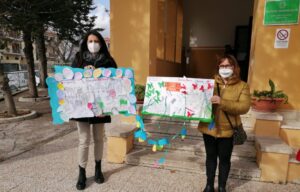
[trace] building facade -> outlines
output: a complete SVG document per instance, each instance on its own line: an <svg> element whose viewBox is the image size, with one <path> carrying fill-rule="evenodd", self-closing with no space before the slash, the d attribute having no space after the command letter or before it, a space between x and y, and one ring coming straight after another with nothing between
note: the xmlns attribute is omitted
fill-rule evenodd
<svg viewBox="0 0 300 192"><path fill-rule="evenodd" d="M2 47L0 47L0 63L3 68L4 72L9 72L23 70L27 70L27 64L25 55L23 51L25 46L22 37L22 33L18 31L13 31L1 28L0 29L0 39L2 43ZM61 62L57 52L57 46L58 38L55 32L50 31L46 31L45 34L46 52L48 67ZM33 52L34 57L35 69L39 69L38 60L39 58L35 43L33 43Z"/></svg>
<svg viewBox="0 0 300 192"><path fill-rule="evenodd" d="M187 1L179 0L130 0L122 2L115 0L111 0L111 52L120 66L134 67L136 75L136 82L145 83L147 76L182 76L204 78L211 78L216 68L216 56L224 53L225 47L229 45L233 48L242 68L242 78L248 82L252 91L256 89L268 89L268 80L272 79L280 90L284 90L289 95L289 104L281 106L286 109L300 110L300 93L296 87L296 82L300 82L299 70L300 52L300 29L299 24L287 25L263 25L266 0L248 0L242 1L238 0L218 1L191 0ZM274 47L275 35L278 28L287 28L291 30L288 48L280 49Z"/></svg>

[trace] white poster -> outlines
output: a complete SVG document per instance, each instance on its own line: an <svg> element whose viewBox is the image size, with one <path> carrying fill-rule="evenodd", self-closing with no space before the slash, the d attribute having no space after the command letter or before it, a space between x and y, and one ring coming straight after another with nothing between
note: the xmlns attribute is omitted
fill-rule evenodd
<svg viewBox="0 0 300 192"><path fill-rule="evenodd" d="M290 29L288 28L280 28L282 29L277 29L276 32L275 37L274 48L288 48L289 41L290 35Z"/></svg>
<svg viewBox="0 0 300 192"><path fill-rule="evenodd" d="M210 100L213 95L214 85L214 80L210 79L183 78L161 77L148 77L147 80L143 110L143 114L148 114L169 117L179 118L191 120L210 121L212 113L212 106Z"/></svg>

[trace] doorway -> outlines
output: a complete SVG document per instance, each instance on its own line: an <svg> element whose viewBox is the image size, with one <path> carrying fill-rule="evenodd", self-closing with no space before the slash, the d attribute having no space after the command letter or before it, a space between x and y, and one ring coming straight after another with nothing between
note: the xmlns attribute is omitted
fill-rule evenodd
<svg viewBox="0 0 300 192"><path fill-rule="evenodd" d="M183 1L183 61L185 65L185 74L187 77L202 78L213 78L213 76L216 72L216 60L218 55L220 56L225 53L225 47L233 49L229 50L237 59L241 68L241 76L242 80L247 81L249 64L252 23L252 15L254 3L254 0L229 0L225 1L213 0L208 1L204 0L190 0L188 1Z"/></svg>

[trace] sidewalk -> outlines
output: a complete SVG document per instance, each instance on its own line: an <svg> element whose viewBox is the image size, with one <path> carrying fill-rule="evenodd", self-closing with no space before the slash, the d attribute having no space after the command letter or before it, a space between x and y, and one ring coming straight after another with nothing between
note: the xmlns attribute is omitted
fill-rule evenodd
<svg viewBox="0 0 300 192"><path fill-rule="evenodd" d="M14 96L15 104L17 109L29 109L34 110L38 112L38 118L33 119L19 122L11 123L0 124L0 162L8 158L19 154L32 149L37 146L43 144L61 136L71 132L75 130L75 123L65 124L61 126L56 126L52 125L51 120L51 110L49 104L49 100L34 103L30 102L18 102L18 97L28 95L28 91L17 94ZM5 105L4 101L0 101L0 108L5 111ZM44 91L38 93L41 95L45 95L48 94Z"/></svg>
<svg viewBox="0 0 300 192"><path fill-rule="evenodd" d="M77 155L77 151L78 137L73 124L65 124L61 126L55 126L51 124L50 109L47 101L32 104L18 103L17 106L31 108L38 111L41 115L37 119L25 121L17 123L5 124L0 124L0 150L3 150L3 144L9 143L7 139L15 140L13 149L25 152L7 160L0 162L0 192L54 192L60 192L77 191L75 187L78 172ZM93 181L94 168L93 157L93 147L90 147L89 160L87 171L88 178L86 191L121 192L201 192L206 183L205 175L159 169L149 168L145 167L113 164L107 163L105 159L106 150L105 149L103 167L106 183L99 185ZM228 184L228 191L241 192L249 191L250 192L264 191L277 192L283 191L296 192L300 191L300 185L290 184L284 185L243 180L229 179ZM5 132L5 136L3 139L3 132ZM3 101L0 105L3 108ZM1 156L4 151L0 151ZM50 140L52 141L45 143Z"/></svg>

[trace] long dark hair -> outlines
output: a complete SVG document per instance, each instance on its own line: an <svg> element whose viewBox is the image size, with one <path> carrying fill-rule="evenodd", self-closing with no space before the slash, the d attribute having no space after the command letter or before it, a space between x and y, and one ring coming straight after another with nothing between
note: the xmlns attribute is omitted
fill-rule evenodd
<svg viewBox="0 0 300 192"><path fill-rule="evenodd" d="M80 49L78 53L76 55L78 68L79 67L83 65L83 55L87 50L88 52L87 42L89 35L95 35L99 39L101 47L99 51L99 53L103 54L105 58L108 58L114 60L111 56L109 52L105 41L101 34L96 30L92 30L87 33L86 34L82 40L81 44L80 45Z"/></svg>

